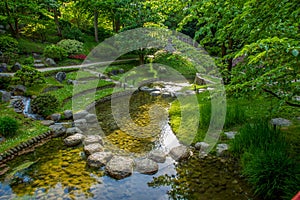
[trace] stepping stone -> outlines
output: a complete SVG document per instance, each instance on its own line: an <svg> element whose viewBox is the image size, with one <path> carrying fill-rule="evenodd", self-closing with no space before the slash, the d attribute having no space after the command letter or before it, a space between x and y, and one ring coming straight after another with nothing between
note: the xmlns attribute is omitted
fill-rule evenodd
<svg viewBox="0 0 300 200"><path fill-rule="evenodd" d="M76 134L69 136L68 137L64 139L64 143L68 146L73 147L71 146L76 146L80 144L81 144L81 143L85 136L79 133L76 133Z"/></svg>
<svg viewBox="0 0 300 200"><path fill-rule="evenodd" d="M41 124L45 126L50 126L56 123L52 120L44 120L40 122L42 123Z"/></svg>
<svg viewBox="0 0 300 200"><path fill-rule="evenodd" d="M131 175L133 171L133 167L134 163L133 159L129 158L130 157L118 156L113 156L113 158L107 163L106 168L107 173L112 177L119 180L127 177Z"/></svg>
<svg viewBox="0 0 300 200"><path fill-rule="evenodd" d="M141 173L143 174L147 174L151 175L156 173L158 170L158 164L152 160L148 159L149 158L145 158L143 159L136 159L135 162L135 169L136 171Z"/></svg>
<svg viewBox="0 0 300 200"><path fill-rule="evenodd" d="M73 135L77 133L78 133L82 134L83 132L77 127L70 127L72 128L68 128L66 131L66 133L68 136Z"/></svg>
<svg viewBox="0 0 300 200"><path fill-rule="evenodd" d="M74 123L75 127L77 127L81 130L83 130L81 131L87 130L88 125L87 124L86 120L84 119L77 119L79 120L75 120Z"/></svg>
<svg viewBox="0 0 300 200"><path fill-rule="evenodd" d="M236 134L238 133L234 131L229 131L231 132L224 132L224 133L227 137L229 139L234 139Z"/></svg>
<svg viewBox="0 0 300 200"><path fill-rule="evenodd" d="M97 152L92 154L88 157L87 161L89 166L94 167L101 167L106 165L113 156L114 155L110 152Z"/></svg>
<svg viewBox="0 0 300 200"><path fill-rule="evenodd" d="M176 161L181 161L186 159L189 158L190 154L190 153L189 149L185 146L183 145L182 145L172 148L170 152L169 153L170 156Z"/></svg>
<svg viewBox="0 0 300 200"><path fill-rule="evenodd" d="M273 118L275 119L271 119L271 124L277 126L289 126L293 123L291 121L283 118Z"/></svg>
<svg viewBox="0 0 300 200"><path fill-rule="evenodd" d="M153 150L149 153L148 158L158 163L164 163L166 159L166 155L163 151L159 150Z"/></svg>
<svg viewBox="0 0 300 200"><path fill-rule="evenodd" d="M96 144L94 143L102 144L103 146L103 141L101 136L97 135L87 135L89 136L85 136L87 137L85 138L83 143L85 144L83 145Z"/></svg>
<svg viewBox="0 0 300 200"><path fill-rule="evenodd" d="M73 116L74 120L83 119L86 115L90 114L85 110L81 111L80 111L73 114Z"/></svg>
<svg viewBox="0 0 300 200"><path fill-rule="evenodd" d="M59 124L57 125L55 124L48 127L52 130L54 137L58 137L66 133L66 129L63 125Z"/></svg>
<svg viewBox="0 0 300 200"><path fill-rule="evenodd" d="M67 119L72 119L73 115L73 114L72 110L66 110L62 113L64 114L64 118Z"/></svg>
<svg viewBox="0 0 300 200"><path fill-rule="evenodd" d="M33 66L36 68L42 68L46 66L42 63L38 64L39 63L35 63Z"/></svg>
<svg viewBox="0 0 300 200"><path fill-rule="evenodd" d="M97 152L102 152L104 150L102 145L98 143L93 143L95 144L90 144L85 146L84 148L84 152L88 155L90 155Z"/></svg>

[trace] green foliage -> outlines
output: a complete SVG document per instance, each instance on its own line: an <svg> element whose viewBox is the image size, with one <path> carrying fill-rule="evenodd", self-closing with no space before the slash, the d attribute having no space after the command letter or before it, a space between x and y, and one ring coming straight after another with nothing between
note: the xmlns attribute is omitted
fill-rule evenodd
<svg viewBox="0 0 300 200"><path fill-rule="evenodd" d="M9 62L11 58L13 58L18 51L18 41L15 39L9 36L5 35L0 35L0 50L2 53L2 62Z"/></svg>
<svg viewBox="0 0 300 200"><path fill-rule="evenodd" d="M17 121L13 118L6 116L5 117L1 117L0 120L0 134L4 136L5 137L14 136L16 133L19 127L19 125Z"/></svg>
<svg viewBox="0 0 300 200"><path fill-rule="evenodd" d="M272 127L267 123L262 120L251 124L246 124L239 132L239 133L232 142L231 147L231 151L236 154L241 156L243 164L243 172L254 187L255 193L265 199L290 199L297 191L300 178L299 164L287 154L289 146L283 133Z"/></svg>
<svg viewBox="0 0 300 200"><path fill-rule="evenodd" d="M43 55L46 57L53 58L51 59L57 60L61 60L67 57L67 53L65 49L59 46L55 45L51 44L53 45L49 45L45 47Z"/></svg>
<svg viewBox="0 0 300 200"><path fill-rule="evenodd" d="M46 117L54 113L59 106L59 103L56 97L50 94L41 94L32 100L32 102L31 107L33 112L39 114L44 117Z"/></svg>
<svg viewBox="0 0 300 200"><path fill-rule="evenodd" d="M83 42L84 40L84 35L81 31L81 30L74 26L70 27L70 26L67 27L62 30L62 32L63 38L67 39L71 39L76 40Z"/></svg>
<svg viewBox="0 0 300 200"><path fill-rule="evenodd" d="M14 75L13 79L14 83L19 84L25 85L26 86L30 86L34 84L39 84L44 82L44 78L43 74L36 69L32 67L26 66L22 66L22 69L18 70Z"/></svg>
<svg viewBox="0 0 300 200"><path fill-rule="evenodd" d="M64 39L57 43L57 47L58 46L64 49L69 55L74 54L78 54L82 53L83 49L83 43L76 40L66 39Z"/></svg>
<svg viewBox="0 0 300 200"><path fill-rule="evenodd" d="M30 57L25 58L23 62L24 65L28 65L32 66L34 63L34 58L32 56L28 56Z"/></svg>
<svg viewBox="0 0 300 200"><path fill-rule="evenodd" d="M0 89L7 89L11 82L11 79L13 79L9 76L1 76L0 79Z"/></svg>
<svg viewBox="0 0 300 200"><path fill-rule="evenodd" d="M266 151L259 150L254 152L249 162L246 163L242 173L247 176L250 183L255 186L255 194L261 196L265 199L284 199L288 200L292 198L298 191L298 185L300 181L300 177L299 164L288 156L285 150L281 147L282 145L280 141L275 142L270 145Z"/></svg>
<svg viewBox="0 0 300 200"><path fill-rule="evenodd" d="M189 78L194 77L197 71L193 64L186 58L183 57L183 56L176 52L172 54L170 54L164 51L157 51L159 52L155 53L155 57L153 61L153 63L156 63L165 65L171 67L178 72L184 76Z"/></svg>

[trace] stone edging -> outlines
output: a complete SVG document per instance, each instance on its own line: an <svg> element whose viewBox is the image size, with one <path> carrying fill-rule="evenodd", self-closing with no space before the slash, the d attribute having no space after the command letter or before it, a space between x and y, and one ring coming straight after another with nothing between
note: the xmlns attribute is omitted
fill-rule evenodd
<svg viewBox="0 0 300 200"><path fill-rule="evenodd" d="M53 137L53 135L51 131L49 131L47 132L23 142L15 147L11 148L0 154L0 164L2 164L6 162L15 158L15 157L20 155L25 154L34 150L34 148L43 144Z"/></svg>

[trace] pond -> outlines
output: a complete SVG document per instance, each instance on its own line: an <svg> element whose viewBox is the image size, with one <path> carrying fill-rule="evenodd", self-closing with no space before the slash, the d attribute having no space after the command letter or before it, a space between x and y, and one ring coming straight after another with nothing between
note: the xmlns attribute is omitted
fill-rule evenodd
<svg viewBox="0 0 300 200"><path fill-rule="evenodd" d="M239 166L229 159L210 156L200 159L196 151L188 161L177 163L169 156L164 163L158 163L159 171L153 175L145 175L135 172L129 177L119 180L115 180L107 175L104 168L91 168L87 165L86 156L81 145L74 147L66 147L63 143L62 138L55 138L44 145L36 148L35 151L19 157L7 163L11 170L2 176L0 180L0 199L118 199L223 199L237 199L242 200L252 198L251 191L239 174ZM110 101L102 103L96 106L98 121L105 135L104 140L106 149L116 154L127 155L134 157L144 157L153 149L158 149L168 152L172 147L180 145L168 123L167 110L172 100L171 98L152 97L147 93L141 92L132 96L130 100L130 115L133 122L143 128L142 136L137 135L131 126L120 129L114 119ZM160 112L150 113L153 105L160 105ZM117 106L125 102L121 99L116 102Z"/></svg>

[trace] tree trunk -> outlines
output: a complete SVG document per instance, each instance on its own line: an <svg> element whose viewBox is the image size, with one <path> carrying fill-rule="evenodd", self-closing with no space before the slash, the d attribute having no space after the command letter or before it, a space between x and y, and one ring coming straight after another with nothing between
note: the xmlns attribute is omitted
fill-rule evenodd
<svg viewBox="0 0 300 200"><path fill-rule="evenodd" d="M58 17L58 13L57 8L54 8L53 12L54 14L54 21L56 25L57 31L58 36L61 37L62 37L62 33L59 23Z"/></svg>
<svg viewBox="0 0 300 200"><path fill-rule="evenodd" d="M140 54L139 55L139 61L140 65L143 65L144 63L144 56L146 56L142 53Z"/></svg>
<svg viewBox="0 0 300 200"><path fill-rule="evenodd" d="M115 31L117 34L120 30L121 25L120 21L119 17L118 19L113 20L115 21Z"/></svg>
<svg viewBox="0 0 300 200"><path fill-rule="evenodd" d="M226 55L226 47L224 42L221 47L222 58L223 57Z"/></svg>
<svg viewBox="0 0 300 200"><path fill-rule="evenodd" d="M20 36L19 26L18 19L16 19L14 20L15 32L14 30L15 34L16 39L17 38L21 37Z"/></svg>
<svg viewBox="0 0 300 200"><path fill-rule="evenodd" d="M94 31L95 41L98 42L99 42L98 33L98 18L99 14L97 10L94 10Z"/></svg>

